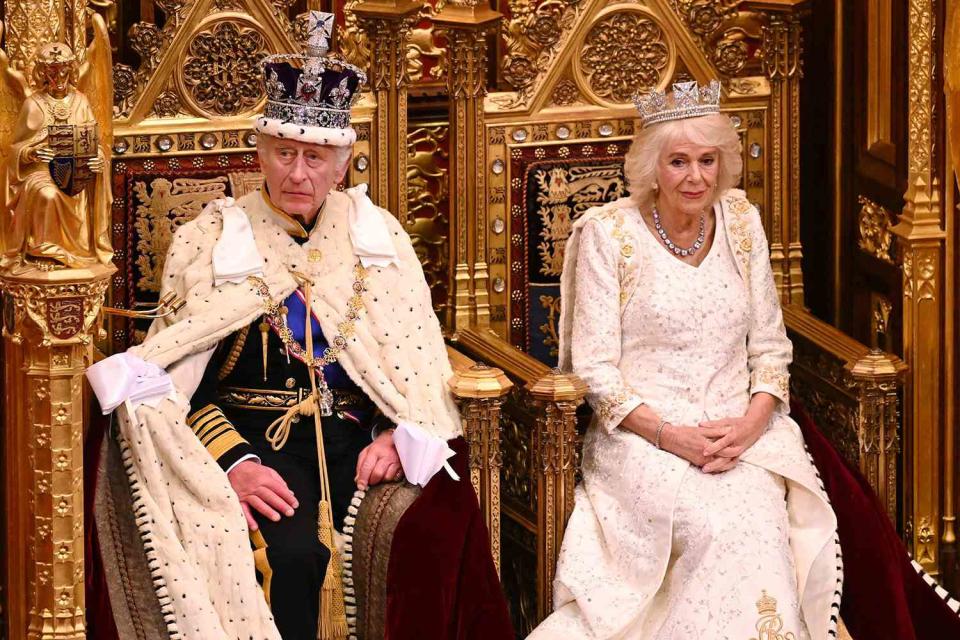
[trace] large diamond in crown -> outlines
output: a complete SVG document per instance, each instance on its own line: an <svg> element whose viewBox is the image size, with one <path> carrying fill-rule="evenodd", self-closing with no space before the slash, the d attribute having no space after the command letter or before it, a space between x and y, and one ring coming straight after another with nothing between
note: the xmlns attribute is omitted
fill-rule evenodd
<svg viewBox="0 0 960 640"><path fill-rule="evenodd" d="M702 87L694 81L674 83L670 92L654 90L644 95L636 94L633 102L640 114L643 127L662 122L719 113L720 91L720 82L714 79Z"/></svg>
<svg viewBox="0 0 960 640"><path fill-rule="evenodd" d="M274 125L265 132L278 135L282 132L311 141L328 140L330 144L338 144L336 136L323 137L326 131L332 132L350 130L350 106L359 95L358 90L367 80L364 72L335 55L329 54L329 44L333 34L334 14L310 11L300 29L304 50L303 54L278 54L267 57L263 62L267 101L260 121Z"/></svg>

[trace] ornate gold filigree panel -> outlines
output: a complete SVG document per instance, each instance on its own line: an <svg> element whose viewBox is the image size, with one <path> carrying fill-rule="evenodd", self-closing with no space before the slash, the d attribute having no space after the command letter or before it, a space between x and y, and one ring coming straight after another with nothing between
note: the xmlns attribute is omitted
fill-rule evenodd
<svg viewBox="0 0 960 640"><path fill-rule="evenodd" d="M699 45L702 52L723 76L734 76L755 73L759 70L759 63L753 54L761 47L761 27L766 17L756 12L741 9L742 2L738 0L671 0L672 9L682 18Z"/></svg>
<svg viewBox="0 0 960 640"><path fill-rule="evenodd" d="M449 197L449 126L445 123L425 123L415 125L408 135L407 191L408 213L407 229L422 265L427 282L431 290L434 307L439 317L444 318L451 303L449 298L451 287Z"/></svg>
<svg viewBox="0 0 960 640"><path fill-rule="evenodd" d="M292 2L269 2L265 0L184 0L155 2L165 17L162 26L146 20L133 24L127 34L129 45L140 58L138 66L120 62L114 65L114 99L121 124L132 125L148 118L167 119L185 115L216 119L248 117L257 112L265 97L261 81L261 60L269 53L298 51L293 35L298 26L288 17Z"/></svg>
<svg viewBox="0 0 960 640"><path fill-rule="evenodd" d="M865 252L892 265L893 259L891 251L893 236L890 230L892 223L892 216L885 208L861 194L858 198L861 208L858 216L859 246Z"/></svg>
<svg viewBox="0 0 960 640"><path fill-rule="evenodd" d="M14 67L23 71L28 79L30 78L35 55L44 44L58 40L63 28L62 2L55 0L37 0L30 2L5 2L5 49Z"/></svg>
<svg viewBox="0 0 960 640"><path fill-rule="evenodd" d="M506 54L501 69L503 78L517 93L495 98L504 109L527 103L532 95L538 80L563 48L567 46L573 26L589 2L582 0L509 0L507 13L508 19L503 22L501 34L506 44Z"/></svg>
<svg viewBox="0 0 960 640"><path fill-rule="evenodd" d="M200 24L189 42L181 70L175 77L180 95L186 99L191 111L209 117L247 115L257 112L265 100L262 84L261 62L268 53L266 38L255 22L246 17L215 18Z"/></svg>
<svg viewBox="0 0 960 640"><path fill-rule="evenodd" d="M674 42L667 35L655 16L638 5L627 8L613 8L599 15L586 33L577 56L573 57L573 67L580 89L598 103L614 107L629 103L634 94L661 86L672 73L672 64L676 55Z"/></svg>
<svg viewBox="0 0 960 640"><path fill-rule="evenodd" d="M83 455L84 414L83 373L92 360L92 340L99 331L99 311L114 268L99 265L87 270L31 271L0 277L5 303L3 328L5 364L4 379L5 424L3 429L4 451L20 453L7 457L4 481L5 503L10 520L3 534L11 634L33 640L56 637L71 640L85 639Z"/></svg>

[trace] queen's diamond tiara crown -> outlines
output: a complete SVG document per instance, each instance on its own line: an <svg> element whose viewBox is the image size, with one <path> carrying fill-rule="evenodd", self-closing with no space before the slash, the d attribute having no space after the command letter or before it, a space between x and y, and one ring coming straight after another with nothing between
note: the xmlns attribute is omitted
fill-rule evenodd
<svg viewBox="0 0 960 640"><path fill-rule="evenodd" d="M696 81L673 83L671 92L655 90L643 95L638 93L634 95L633 101L640 114L643 127L662 122L719 113L720 93L720 82L714 79L704 86L699 86Z"/></svg>

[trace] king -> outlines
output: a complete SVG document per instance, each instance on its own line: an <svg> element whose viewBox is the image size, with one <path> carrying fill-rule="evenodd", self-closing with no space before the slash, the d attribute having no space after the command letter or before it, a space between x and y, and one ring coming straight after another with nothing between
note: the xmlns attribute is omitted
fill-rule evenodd
<svg viewBox="0 0 960 640"><path fill-rule="evenodd" d="M334 16L316 12L310 16L306 54L270 56L264 64L268 101L256 124L263 188L242 198L215 201L177 232L166 259L161 296L174 295L184 303L173 315L155 321L144 343L92 366L87 374L105 412L117 409L120 445L157 600L169 631L185 638L260 638L299 640L346 638L355 610L349 555L356 508L367 488L387 481L420 487L379 561L388 566L385 604L380 602L390 638L513 638L475 495L469 482L459 480L467 465L459 415L446 383L452 374L427 285L410 240L394 217L368 200L364 185L338 192L357 135L350 124L350 105L366 78L360 70L327 52Z"/></svg>

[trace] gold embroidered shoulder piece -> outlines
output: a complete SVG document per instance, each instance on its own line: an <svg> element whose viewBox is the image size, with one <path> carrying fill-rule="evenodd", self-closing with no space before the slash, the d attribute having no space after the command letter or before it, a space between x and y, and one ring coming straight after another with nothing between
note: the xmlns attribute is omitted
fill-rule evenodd
<svg viewBox="0 0 960 640"><path fill-rule="evenodd" d="M749 282L750 274L750 259L753 243L749 217L753 206L746 198L742 191L732 190L723 198L726 202L725 211L729 214L726 226L734 253L745 279Z"/></svg>

